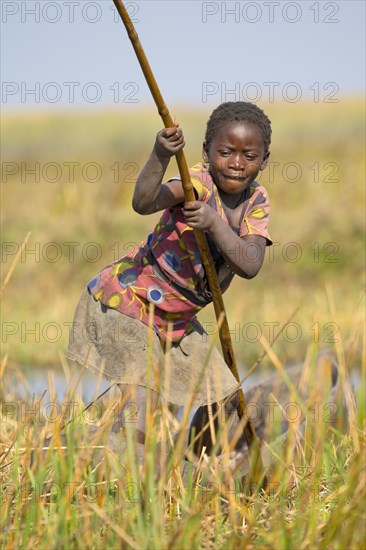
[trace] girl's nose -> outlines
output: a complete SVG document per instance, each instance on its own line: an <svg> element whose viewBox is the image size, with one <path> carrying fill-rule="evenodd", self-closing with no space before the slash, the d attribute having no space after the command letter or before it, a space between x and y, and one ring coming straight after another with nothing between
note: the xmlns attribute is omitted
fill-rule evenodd
<svg viewBox="0 0 366 550"><path fill-rule="evenodd" d="M230 163L229 166L234 169L237 170L242 170L244 167L244 163L242 157L238 156L234 156L230 159Z"/></svg>

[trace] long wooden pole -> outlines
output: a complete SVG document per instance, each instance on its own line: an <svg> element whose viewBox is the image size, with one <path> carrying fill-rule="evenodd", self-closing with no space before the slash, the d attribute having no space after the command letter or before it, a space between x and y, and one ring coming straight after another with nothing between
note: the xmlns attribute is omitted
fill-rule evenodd
<svg viewBox="0 0 366 550"><path fill-rule="evenodd" d="M214 309L219 326L219 336L225 361L235 378L239 382L239 376L232 345L229 327L221 291L217 275L204 231L195 229L194 232L201 255L213 300ZM173 127L174 123L162 96L138 36L127 11L121 0L113 0L116 8L123 22L134 49L144 75L165 127ZM263 469L259 449L259 443L254 429L249 417L243 391L240 387L238 392L239 396L237 410L239 419L246 415L247 420L244 431L248 446L257 448L256 468L259 472ZM181 149L175 156L177 161L186 202L196 200L193 187L184 153Z"/></svg>

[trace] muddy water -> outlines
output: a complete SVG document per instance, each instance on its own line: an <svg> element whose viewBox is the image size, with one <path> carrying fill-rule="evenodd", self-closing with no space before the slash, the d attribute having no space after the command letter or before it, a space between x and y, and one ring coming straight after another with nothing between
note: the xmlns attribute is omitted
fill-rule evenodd
<svg viewBox="0 0 366 550"><path fill-rule="evenodd" d="M85 369L80 379L81 369L71 372L67 380L65 373L61 368L31 367L23 367L18 369L10 368L6 368L0 387L3 399L15 398L27 401L38 398L47 390L45 397L51 398L51 392L54 391L54 397L57 402L61 402L64 400L68 387L77 388L74 395L82 400L86 403L93 400L110 386L109 382L102 379L98 381L98 378ZM263 372L259 371L253 373L243 384L244 389L257 383L273 373L270 371ZM360 370L355 369L350 372L351 383L356 390L361 381ZM244 369L240 372L245 372Z"/></svg>
<svg viewBox="0 0 366 550"><path fill-rule="evenodd" d="M75 397L81 398L84 402L88 402L94 399L96 390L100 394L110 386L109 382L103 379L98 382L97 377L85 370L80 379L81 370L76 370L70 373L67 378L62 369L42 367L27 367L19 369L9 368L4 374L2 384L2 391L5 396L11 396L21 399L38 398L47 390L46 396L50 396L53 391L56 402L62 402L70 388L76 388L75 393Z"/></svg>

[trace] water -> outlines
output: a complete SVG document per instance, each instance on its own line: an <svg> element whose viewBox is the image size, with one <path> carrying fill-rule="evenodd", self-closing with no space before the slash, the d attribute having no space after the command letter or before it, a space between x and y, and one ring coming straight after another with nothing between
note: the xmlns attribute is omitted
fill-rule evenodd
<svg viewBox="0 0 366 550"><path fill-rule="evenodd" d="M96 395L100 395L103 392L111 385L109 381L102 379L98 381L98 378L85 369L78 385L81 369L71 372L67 379L62 369L42 367L28 367L23 369L8 369L3 377L2 390L5 395L10 395L22 400L28 399L34 397L35 401L40 397L46 389L45 399L50 397L50 389L52 388L56 402L63 402L68 389L76 387L75 396L87 403L95 399Z"/></svg>
<svg viewBox="0 0 366 550"><path fill-rule="evenodd" d="M17 369L6 368L1 385L1 389L4 396L11 396L17 399L27 401L40 398L44 391L48 391L45 395L44 399L50 398L50 388L53 389L56 402L63 402L68 388L68 383L73 388L77 387L75 397L82 399L85 403L89 403L106 390L111 385L109 381L102 379L98 381L98 378L87 370L82 373L81 379L78 386L77 383L81 373L80 369L70 372L68 381L62 368L32 367L26 367ZM255 384L273 374L273 371L267 371L264 373L259 370L251 375L243 384L244 391L249 386ZM357 390L361 382L361 374L359 369L352 369L350 373L350 380L353 387Z"/></svg>

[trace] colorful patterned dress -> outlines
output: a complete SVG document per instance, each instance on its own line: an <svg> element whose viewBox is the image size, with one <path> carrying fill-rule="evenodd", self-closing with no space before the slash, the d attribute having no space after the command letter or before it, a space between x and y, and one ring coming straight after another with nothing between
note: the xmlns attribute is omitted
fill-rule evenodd
<svg viewBox="0 0 366 550"><path fill-rule="evenodd" d="M173 342L178 342L193 329L196 320L195 315L206 305L212 301L200 253L197 246L193 230L186 224L181 204L164 211L160 220L145 242L124 257L106 267L88 283L88 287L93 296L103 304L128 316L149 325L149 304L154 304L154 329L164 343L167 337L168 323L172 326L169 336ZM247 235L262 235L266 240L268 245L272 244L267 229L269 209L269 198L263 186L254 181L245 192L242 214L239 228L233 228L241 238ZM230 221L226 215L217 189L208 170L201 164L197 164L190 171L191 178L198 200L208 204L230 225ZM222 293L227 289L234 275L210 237L206 232L218 275Z"/></svg>

